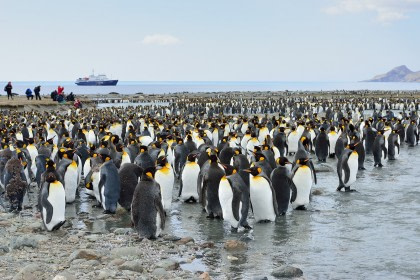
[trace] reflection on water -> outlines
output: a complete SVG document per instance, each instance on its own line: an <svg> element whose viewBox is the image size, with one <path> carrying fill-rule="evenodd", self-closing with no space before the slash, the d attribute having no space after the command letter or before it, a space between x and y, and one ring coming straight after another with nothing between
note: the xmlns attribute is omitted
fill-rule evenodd
<svg viewBox="0 0 420 280"><path fill-rule="evenodd" d="M318 173L318 185L313 187L321 191L321 195L313 195L309 211L297 211L289 210L286 215L278 218L276 223L253 224L253 230L231 233L229 225L219 220L208 220L198 204L184 204L176 200L173 204L173 210L167 220L166 233L178 236L192 236L197 242L212 241L220 248L227 239L243 240L248 246L247 251L231 253L224 250L204 249L204 258L180 265L183 269L194 271L211 270L212 276L233 279L248 279L258 276L270 276L272 269L282 264L297 266L304 271L304 276L309 279L402 279L419 278L420 270L418 266L420 242L420 192L417 178L418 172L420 147L410 148L404 146L398 160L391 162L386 160L383 168L374 168L372 159L369 155L365 163L366 171L360 171L354 187L358 192L350 193L339 193L335 191L339 183L335 172ZM103 218L101 208L92 208L93 202L82 190L80 201L73 205L68 205L67 214L73 218L73 228L83 228L98 233L121 227L130 227L130 215ZM178 184L174 189L174 198L178 191ZM335 168L336 161L327 162Z"/></svg>

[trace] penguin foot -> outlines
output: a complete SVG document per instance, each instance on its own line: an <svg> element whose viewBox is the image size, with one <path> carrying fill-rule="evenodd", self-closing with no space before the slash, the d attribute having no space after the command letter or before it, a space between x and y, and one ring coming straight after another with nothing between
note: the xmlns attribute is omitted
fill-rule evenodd
<svg viewBox="0 0 420 280"><path fill-rule="evenodd" d="M250 225L247 224L243 225L243 227L244 229L251 230L252 228Z"/></svg>
<svg viewBox="0 0 420 280"><path fill-rule="evenodd" d="M294 209L297 210L307 210L305 206L304 205L300 205L302 206L298 206L297 208Z"/></svg>
<svg viewBox="0 0 420 280"><path fill-rule="evenodd" d="M238 232L238 228L236 228L232 226L231 227L231 232L236 233Z"/></svg>
<svg viewBox="0 0 420 280"><path fill-rule="evenodd" d="M380 167L383 167L383 164L380 163L376 166Z"/></svg>
<svg viewBox="0 0 420 280"><path fill-rule="evenodd" d="M338 188L335 190L340 192L343 187L342 186L338 186L340 187L336 187Z"/></svg>
<svg viewBox="0 0 420 280"><path fill-rule="evenodd" d="M115 214L115 211L106 210L102 212L104 213L102 214Z"/></svg>
<svg viewBox="0 0 420 280"><path fill-rule="evenodd" d="M366 170L366 168L362 167L357 168L360 170Z"/></svg>
<svg viewBox="0 0 420 280"><path fill-rule="evenodd" d="M351 187L345 187L345 192L358 192L356 190L352 189L349 188Z"/></svg>
<svg viewBox="0 0 420 280"><path fill-rule="evenodd" d="M211 214L210 214L207 216L205 217L208 219L214 219L215 218L212 212Z"/></svg>

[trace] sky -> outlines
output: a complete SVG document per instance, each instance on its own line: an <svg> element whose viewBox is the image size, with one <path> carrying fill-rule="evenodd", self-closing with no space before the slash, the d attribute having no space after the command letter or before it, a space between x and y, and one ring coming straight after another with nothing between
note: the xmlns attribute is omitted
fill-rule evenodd
<svg viewBox="0 0 420 280"><path fill-rule="evenodd" d="M118 0L76 0L68 1L46 0L0 0L0 81L71 81L95 71L123 81L360 81L388 71L394 67L405 64L413 71L420 71L420 0L301 0L293 1L271 0L214 0L210 1L190 0Z"/></svg>

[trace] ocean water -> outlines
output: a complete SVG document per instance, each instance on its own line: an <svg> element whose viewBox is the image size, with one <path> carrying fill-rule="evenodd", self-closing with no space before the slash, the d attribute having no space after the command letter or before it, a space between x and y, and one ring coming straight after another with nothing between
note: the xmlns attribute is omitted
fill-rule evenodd
<svg viewBox="0 0 420 280"><path fill-rule="evenodd" d="M132 94L140 92L146 94L164 94L180 92L188 92L192 93L199 92L216 92L239 91L248 91L252 92L261 91L328 91L353 90L420 90L420 83L378 83L356 82L233 82L187 82L175 82L171 81L165 82L144 82L140 81L126 82L119 82L117 86L76 86L74 82L68 81L47 82L43 81L29 81L27 82L12 82L13 87L13 92L23 95L28 87L32 89L37 85L41 85L41 94L48 94L57 89L58 85L63 86L66 93L72 92L76 94L107 94L111 92L117 92L121 94ZM0 82L2 88L7 82ZM5 94L1 90L0 94Z"/></svg>

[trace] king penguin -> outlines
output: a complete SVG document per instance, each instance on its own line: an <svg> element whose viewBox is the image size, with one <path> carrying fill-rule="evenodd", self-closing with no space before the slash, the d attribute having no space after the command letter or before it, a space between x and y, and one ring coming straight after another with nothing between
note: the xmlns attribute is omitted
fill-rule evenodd
<svg viewBox="0 0 420 280"><path fill-rule="evenodd" d="M293 180L291 201L293 209L298 210L305 210L309 204L309 198L311 189L314 179L312 168L307 164L311 161L307 158L297 159L296 164L292 171L292 182Z"/></svg>
<svg viewBox="0 0 420 280"><path fill-rule="evenodd" d="M151 167L144 170L139 183L138 183L134 192L131 208L131 219L135 229L141 237L151 239L156 239L165 226L165 214L161 200L160 187L158 183L154 180L155 167Z"/></svg>
<svg viewBox="0 0 420 280"><path fill-rule="evenodd" d="M79 178L78 166L75 160L74 154L74 150L66 150L63 154L63 158L58 164L57 171L63 179L66 196L66 203L74 203L78 186Z"/></svg>
<svg viewBox="0 0 420 280"><path fill-rule="evenodd" d="M356 181L356 177L358 169L358 160L359 156L355 148L355 144L350 144L343 152L337 164L337 172L339 179L339 185L336 191L341 191L343 187L346 192L355 191L350 189L350 186Z"/></svg>
<svg viewBox="0 0 420 280"><path fill-rule="evenodd" d="M120 184L120 193L119 204L128 211L132 210L131 209L131 205L133 198L133 194L143 172L143 170L137 165L133 163L126 163L122 164L119 170Z"/></svg>
<svg viewBox="0 0 420 280"><path fill-rule="evenodd" d="M101 203L105 214L115 214L117 207L117 203L119 199L120 193L120 179L117 168L114 163L108 155L102 155L101 156L104 162L100 168L99 182L98 186L101 199Z"/></svg>
<svg viewBox="0 0 420 280"><path fill-rule="evenodd" d="M168 162L166 156L160 156L157 160L157 164L155 175L155 181L159 184L161 189L162 203L164 209L167 213L171 210L172 200L172 195L174 183L174 174L173 170L171 166Z"/></svg>
<svg viewBox="0 0 420 280"><path fill-rule="evenodd" d="M278 209L278 213L281 215L285 215L287 211L290 199L290 192L293 186L293 182L290 177L291 176L290 169L286 165L292 166L288 159L284 157L280 157L277 161L278 167L273 170L270 177L272 184L273 188L275 192Z"/></svg>
<svg viewBox="0 0 420 280"><path fill-rule="evenodd" d="M382 161L382 159L386 159L387 155L387 150L385 144L385 138L383 134L383 131L378 131L375 139L373 145L374 164L375 168L376 166L381 167L383 166Z"/></svg>
<svg viewBox="0 0 420 280"><path fill-rule="evenodd" d="M197 155L196 153L192 153L187 156L187 161L182 171L180 186L179 195L180 199L184 202L197 202L199 197L198 193L197 184L198 176L200 172L200 167L196 161Z"/></svg>
<svg viewBox="0 0 420 280"><path fill-rule="evenodd" d="M44 178L45 180L42 184L40 195L40 205L39 205L41 214L45 228L49 231L58 230L65 222L65 218L66 196L64 188L62 184L58 179L55 172L50 172L48 167Z"/></svg>
<svg viewBox="0 0 420 280"><path fill-rule="evenodd" d="M261 167L255 166L251 168L243 171L250 173L250 199L254 216L255 222L274 222L278 213L278 209L277 205L275 192L272 186L270 181L263 172Z"/></svg>

